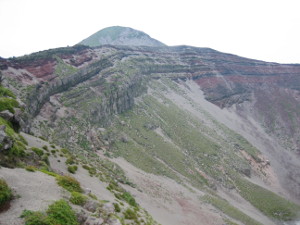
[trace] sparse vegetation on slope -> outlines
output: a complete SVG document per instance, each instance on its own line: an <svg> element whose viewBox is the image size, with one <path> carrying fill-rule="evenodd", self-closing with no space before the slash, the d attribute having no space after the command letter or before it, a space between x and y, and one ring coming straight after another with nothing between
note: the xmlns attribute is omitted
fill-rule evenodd
<svg viewBox="0 0 300 225"><path fill-rule="evenodd" d="M295 219L299 216L300 206L293 203L262 187L252 183L251 182L241 178L242 179L237 179L236 183L241 195L247 200L254 206L261 211L266 215L272 218L285 221L289 221Z"/></svg>
<svg viewBox="0 0 300 225"><path fill-rule="evenodd" d="M76 217L75 213L68 203L64 200L59 200L48 206L47 212L46 213L37 211L37 212L25 210L22 215L23 218L25 218L25 225L58 225L56 224L63 225L77 225L79 224Z"/></svg>
<svg viewBox="0 0 300 225"><path fill-rule="evenodd" d="M239 210L239 209L231 205L225 200L219 197L215 196L205 195L202 199L207 202L211 204L215 207L221 211L225 214L232 218L240 221L248 225L262 225L262 224L255 220Z"/></svg>

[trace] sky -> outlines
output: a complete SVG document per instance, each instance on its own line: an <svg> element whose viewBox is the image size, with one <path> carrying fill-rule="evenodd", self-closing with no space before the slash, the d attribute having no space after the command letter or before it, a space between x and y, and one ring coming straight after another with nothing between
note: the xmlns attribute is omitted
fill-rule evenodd
<svg viewBox="0 0 300 225"><path fill-rule="evenodd" d="M220 51L230 53L249 58L273 62L286 63L300 63L300 0L186 0L182 1L176 0L153 0L149 1L141 0L6 0L0 0L0 56L5 58L15 56L19 56L51 48L72 46L96 32L106 27L120 25L143 31L152 37L168 45L189 45L199 47L208 47Z"/></svg>

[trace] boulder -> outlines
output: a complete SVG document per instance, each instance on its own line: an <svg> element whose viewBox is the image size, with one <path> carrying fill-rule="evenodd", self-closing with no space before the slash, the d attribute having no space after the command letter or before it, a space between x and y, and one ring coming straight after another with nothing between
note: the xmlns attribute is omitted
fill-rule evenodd
<svg viewBox="0 0 300 225"><path fill-rule="evenodd" d="M3 151L10 149L13 145L13 141L11 137L7 135L5 131L6 127L6 125L1 125L0 128L0 152Z"/></svg>
<svg viewBox="0 0 300 225"><path fill-rule="evenodd" d="M115 218L110 218L107 220L107 224L110 225L122 225L122 224L119 219Z"/></svg>
<svg viewBox="0 0 300 225"><path fill-rule="evenodd" d="M99 218L91 216L85 221L84 225L99 225L103 224L104 220L101 218Z"/></svg>
<svg viewBox="0 0 300 225"><path fill-rule="evenodd" d="M89 211L90 212L94 213L100 205L98 201L93 200L89 200L84 204L83 208Z"/></svg>
<svg viewBox="0 0 300 225"><path fill-rule="evenodd" d="M102 208L102 209L106 215L108 215L112 213L114 213L115 209L114 205L111 203L105 203Z"/></svg>

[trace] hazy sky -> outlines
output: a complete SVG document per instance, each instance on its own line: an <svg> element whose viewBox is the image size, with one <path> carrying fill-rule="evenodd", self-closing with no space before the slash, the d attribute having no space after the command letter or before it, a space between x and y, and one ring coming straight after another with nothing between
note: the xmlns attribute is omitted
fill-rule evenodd
<svg viewBox="0 0 300 225"><path fill-rule="evenodd" d="M168 45L190 45L200 47L209 47L221 51L231 53L250 58L283 63L300 63L300 0L294 0L186 0L182 1L156 0L146 1L138 0L0 0L0 19L1 23L0 30L0 57L18 56L46 49L74 45L102 28L115 25L126 26L143 31L152 37Z"/></svg>

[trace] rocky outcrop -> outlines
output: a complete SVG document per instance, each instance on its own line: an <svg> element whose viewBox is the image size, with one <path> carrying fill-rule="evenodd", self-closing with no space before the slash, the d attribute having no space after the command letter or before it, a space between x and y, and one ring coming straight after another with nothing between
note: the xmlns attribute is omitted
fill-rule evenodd
<svg viewBox="0 0 300 225"><path fill-rule="evenodd" d="M1 142L0 148L0 152L2 151L6 151L10 149L13 145L13 140L5 131L6 127L5 125L1 125L0 128L0 144Z"/></svg>

